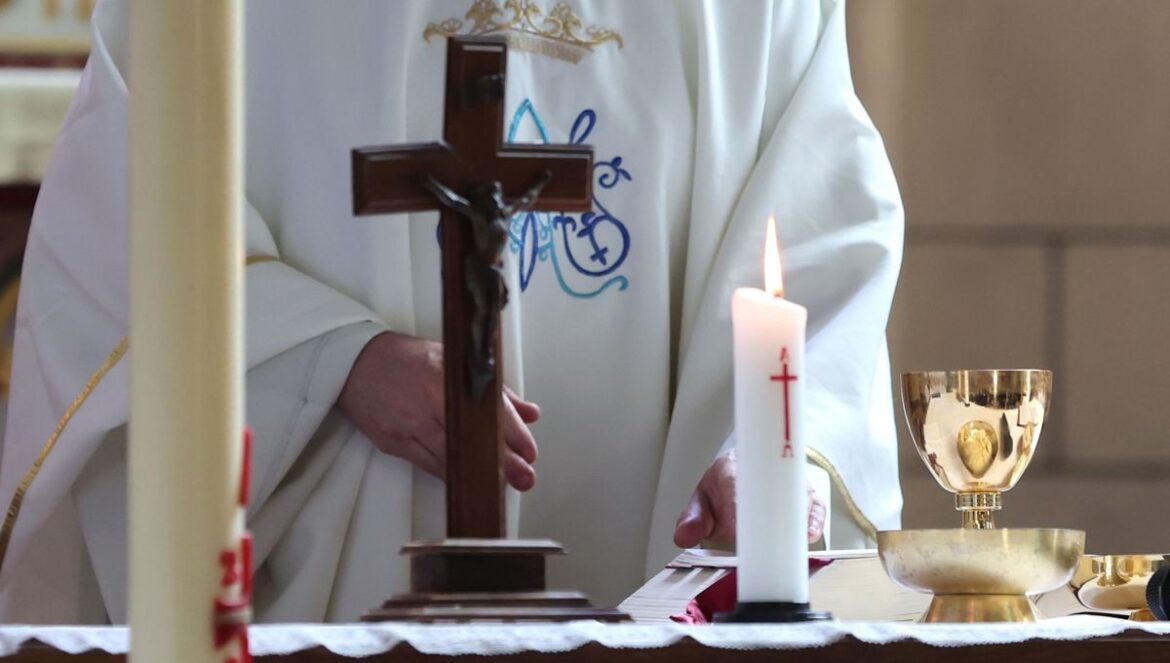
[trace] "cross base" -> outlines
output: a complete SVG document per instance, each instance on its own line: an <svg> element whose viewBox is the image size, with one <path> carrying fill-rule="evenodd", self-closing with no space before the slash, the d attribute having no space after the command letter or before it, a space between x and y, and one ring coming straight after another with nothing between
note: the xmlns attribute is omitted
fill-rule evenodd
<svg viewBox="0 0 1170 663"><path fill-rule="evenodd" d="M411 592L390 598L383 606L363 616L363 621L556 621L597 620L610 622L629 621L629 616L614 609L594 607L583 593L572 591L550 591L545 589L545 561L548 556L565 554L561 545L549 540L487 539L446 539L438 542L412 543L403 548L403 554L411 555Z"/></svg>

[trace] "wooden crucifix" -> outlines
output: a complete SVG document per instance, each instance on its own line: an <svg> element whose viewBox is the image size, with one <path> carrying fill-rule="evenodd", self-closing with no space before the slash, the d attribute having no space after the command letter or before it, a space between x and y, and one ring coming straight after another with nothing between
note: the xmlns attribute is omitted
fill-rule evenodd
<svg viewBox="0 0 1170 663"><path fill-rule="evenodd" d="M595 608L579 593L545 591L545 556L564 553L557 543L545 540L505 541L504 485L500 464L501 442L498 418L502 406L499 313L508 298L501 271L511 215L519 211L590 211L592 204L592 148L580 146L506 144L502 141L507 44L503 38L455 37L448 39L443 142L359 148L352 151L354 213L358 215L440 210L447 471L447 540L409 544L403 551L412 557L411 593L394 598L364 618L427 621L451 619L625 620L625 616L613 610Z"/></svg>
<svg viewBox="0 0 1170 663"><path fill-rule="evenodd" d="M498 321L504 294L499 262L507 241L510 216L522 208L547 211L588 211L592 203L592 148L576 146L506 144L502 143L506 46L504 40L451 38L448 49L443 142L360 148L353 151L354 213L360 215L440 209L441 217L447 471L447 528L449 537L504 537L504 487L499 467L501 390Z"/></svg>

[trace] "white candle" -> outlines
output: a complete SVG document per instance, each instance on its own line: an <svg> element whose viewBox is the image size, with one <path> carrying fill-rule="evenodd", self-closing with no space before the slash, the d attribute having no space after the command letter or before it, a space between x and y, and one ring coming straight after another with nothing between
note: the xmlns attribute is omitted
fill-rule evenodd
<svg viewBox="0 0 1170 663"><path fill-rule="evenodd" d="M738 601L808 603L806 455L800 417L804 379L804 350L807 309L784 299L773 219L769 219L765 251L765 290L741 287L734 292L732 307L734 338L736 454L737 458L737 517Z"/></svg>
<svg viewBox="0 0 1170 663"><path fill-rule="evenodd" d="M129 607L132 661L175 663L225 661L234 652L215 648L213 620L224 574L220 554L240 547L241 524L238 505L243 389L243 312L242 6L238 0L151 0L132 3L130 18L129 114L131 303L130 318L131 403L129 429Z"/></svg>

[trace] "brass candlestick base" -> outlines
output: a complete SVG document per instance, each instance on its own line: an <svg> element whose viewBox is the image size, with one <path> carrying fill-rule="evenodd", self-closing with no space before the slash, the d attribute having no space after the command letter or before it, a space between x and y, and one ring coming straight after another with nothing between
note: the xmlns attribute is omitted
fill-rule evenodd
<svg viewBox="0 0 1170 663"><path fill-rule="evenodd" d="M1090 610L1099 611L1125 611L1130 613L1129 619L1135 621L1157 621L1147 604L1147 586L1154 573L1161 568L1170 567L1170 555L1154 554L1116 554L1112 555L1087 555L1082 558L1078 571L1069 583L1080 603Z"/></svg>
<svg viewBox="0 0 1170 663"><path fill-rule="evenodd" d="M1041 617L1027 596L1054 590L1072 579L1084 549L1084 533L1079 530L1037 529L945 529L886 531L878 533L879 556L889 577L903 588L935 595L921 622L1031 622Z"/></svg>

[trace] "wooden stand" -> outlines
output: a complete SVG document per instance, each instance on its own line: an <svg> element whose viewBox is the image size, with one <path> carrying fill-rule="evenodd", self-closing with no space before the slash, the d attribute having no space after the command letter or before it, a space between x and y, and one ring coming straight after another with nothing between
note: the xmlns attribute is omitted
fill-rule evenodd
<svg viewBox="0 0 1170 663"><path fill-rule="evenodd" d="M574 591L546 591L545 557L565 554L561 545L548 540L474 539L446 539L435 543L413 543L403 548L403 553L411 556L411 592L393 597L380 608L362 617L364 621L402 620L424 622L485 620L498 621L571 621L575 620L628 621L628 616L614 609L593 607L584 594Z"/></svg>
<svg viewBox="0 0 1170 663"><path fill-rule="evenodd" d="M623 621L629 618L614 609L594 608L580 592L546 590L545 557L565 553L558 544L544 540L509 540L504 538L504 486L500 470L501 354L497 323L484 327L477 298L499 285L469 261L485 259L476 238L506 237L507 224L521 199L526 209L551 212L587 211L592 208L593 149L585 146L503 144L501 139L507 47L504 39L456 37L448 41L443 142L424 144L359 148L352 151L354 213L360 215L440 209L441 213L447 474L447 539L436 543L411 543L402 552L412 557L411 593L395 597L363 618L367 621L522 620L561 621L588 619ZM473 370L486 364L474 339L490 332L495 356L494 375ZM491 256L498 271L500 256Z"/></svg>

